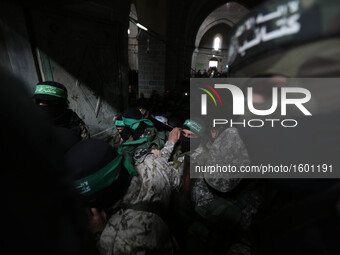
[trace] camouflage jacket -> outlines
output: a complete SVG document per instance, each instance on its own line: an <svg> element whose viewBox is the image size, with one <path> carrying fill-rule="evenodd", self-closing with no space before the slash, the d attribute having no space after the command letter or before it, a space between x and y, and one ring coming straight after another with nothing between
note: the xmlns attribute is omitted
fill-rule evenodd
<svg viewBox="0 0 340 255"><path fill-rule="evenodd" d="M202 177L194 180L192 188L191 197L196 212L197 212L204 217L210 213L214 213L215 207L222 207L228 203L231 203L240 207L240 219L242 227L247 228L251 223L252 217L257 211L262 199L260 194L254 189L243 189L242 194L236 196L238 201L233 198L228 198L227 193L237 188L243 178L234 178L234 176L230 177L227 173L215 174L204 173ZM238 167L242 165L250 165L250 160L246 148L236 128L228 128L223 131L213 143L207 145L208 151L205 163L207 165L227 165L229 164ZM216 190L222 192L218 194L226 194L222 199L212 190ZM230 202L226 202L225 197Z"/></svg>
<svg viewBox="0 0 340 255"><path fill-rule="evenodd" d="M238 167L242 165L249 165L250 162L247 151L240 137L236 128L227 128L219 135L213 143L207 143L208 152L202 164L209 166L217 164L221 166L229 164ZM215 197L207 185L207 184L213 188L221 192L228 192L235 188L241 180L240 178L230 178L227 173L216 173L212 174L208 173L204 173L200 179L195 180L193 185L192 200L195 206L204 206Z"/></svg>
<svg viewBox="0 0 340 255"><path fill-rule="evenodd" d="M84 122L81 121L79 124L80 132L81 140L84 140L90 138L90 134L89 130L87 126Z"/></svg>
<svg viewBox="0 0 340 255"><path fill-rule="evenodd" d="M212 144L206 144L209 151L207 159L205 163L207 165L215 165L217 164L221 166L225 165L229 165L234 166L239 170L240 166L250 165L250 161L247 150L236 128L227 128L220 134ZM240 178L233 178L236 176L227 174L229 173L215 173L212 178L211 174L205 172L204 178L209 185L215 189L221 192L228 192L234 189L240 181Z"/></svg>
<svg viewBox="0 0 340 255"><path fill-rule="evenodd" d="M173 167L177 170L179 174L181 179L180 186L181 186L183 179L182 181L182 177L184 173L184 160L186 156L189 156L190 157L190 161L191 163L195 163L198 159L200 157L204 154L205 150L203 146L201 144L199 147L192 152L189 151L184 153L181 153L180 148L180 146L174 154L172 159L169 163L169 165Z"/></svg>
<svg viewBox="0 0 340 255"><path fill-rule="evenodd" d="M111 216L104 230L98 243L100 254L144 254L152 252L154 254L172 254L172 245L171 240L166 223L156 214L149 212L130 209L119 209L116 213ZM174 147L174 143L168 141L163 148L161 157L148 153L139 158L135 165L137 171L139 175L133 177L130 185L124 197L114 205L114 208L120 208L124 205L128 204L132 205L142 201L147 202L160 202L165 209L169 206L170 200L170 196L173 190L178 188L180 178L177 170L170 166L167 163Z"/></svg>

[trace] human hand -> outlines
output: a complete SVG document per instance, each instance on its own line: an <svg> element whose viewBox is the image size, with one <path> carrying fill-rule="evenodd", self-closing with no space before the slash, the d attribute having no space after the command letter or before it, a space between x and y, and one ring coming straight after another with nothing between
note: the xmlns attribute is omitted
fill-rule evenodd
<svg viewBox="0 0 340 255"><path fill-rule="evenodd" d="M181 129L179 128L174 128L169 134L168 142L169 141L175 143L179 140L181 132Z"/></svg>
<svg viewBox="0 0 340 255"><path fill-rule="evenodd" d="M106 225L107 220L106 219L106 214L103 210L99 210L96 208L90 208L89 219L89 225L90 231L94 234L103 231Z"/></svg>
<svg viewBox="0 0 340 255"><path fill-rule="evenodd" d="M161 151L156 149L152 149L151 152L156 155L159 156L163 155L162 154Z"/></svg>

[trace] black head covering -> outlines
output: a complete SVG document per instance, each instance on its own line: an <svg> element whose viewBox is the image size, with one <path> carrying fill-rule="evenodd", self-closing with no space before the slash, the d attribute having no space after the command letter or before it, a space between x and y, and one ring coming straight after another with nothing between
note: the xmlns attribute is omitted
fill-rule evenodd
<svg viewBox="0 0 340 255"><path fill-rule="evenodd" d="M188 138L183 135L183 133L181 133L180 138L181 146L181 150L182 152L186 152L192 149L194 149L198 148L202 141L204 134L204 132L200 134L184 122L182 126L182 129L186 129L191 131L198 135L198 137L196 138ZM205 129L205 125L203 121L201 119L197 118L190 118L190 120L192 120L196 122L204 128L202 129Z"/></svg>
<svg viewBox="0 0 340 255"><path fill-rule="evenodd" d="M125 124L125 128L124 129L126 133L125 132L125 136L130 136L131 134L134 140L138 140L140 137L144 132L147 125L144 123L140 123L140 124L136 130L132 130L129 126ZM139 110L140 109L138 109L134 107L130 107L123 111L122 118L136 119L138 120L143 118L143 116Z"/></svg>
<svg viewBox="0 0 340 255"><path fill-rule="evenodd" d="M122 138L123 142L127 141L130 138L131 134L131 129L127 128L129 127L121 126L122 125L117 126L117 124L116 123L116 127L121 127L121 128L123 127L123 130L119 132L120 137ZM122 115L120 115L116 118L116 122L118 119L119 121L123 121Z"/></svg>
<svg viewBox="0 0 340 255"><path fill-rule="evenodd" d="M66 165L70 172L71 177L73 181L81 179L95 173L103 168L118 156L117 152L108 144L101 140L93 138L81 141L74 145L68 152L66 156ZM119 178L108 187L99 191L92 195L84 198L88 206L99 208L107 209L115 203L120 198L124 195L129 184L130 178L128 173L124 167L120 172Z"/></svg>
<svg viewBox="0 0 340 255"><path fill-rule="evenodd" d="M143 117L140 111L135 107L130 107L126 109L125 109L122 114L122 117L132 119L136 119L138 120L142 118Z"/></svg>
<svg viewBox="0 0 340 255"><path fill-rule="evenodd" d="M0 108L2 120L5 125L1 125L2 141L2 170L0 174L2 183L1 190L3 195L2 206L2 215L6 219L1 226L2 231L7 234L2 237L2 248L9 251L15 247L15 254L33 253L38 254L48 254L52 253L63 254L93 254L89 246L92 238L87 227L88 221L84 210L80 206L79 201L74 192L73 186L69 179L61 160L63 154L59 149L59 140L52 127L48 121L36 112L36 108L29 99L31 94L23 82L9 72L0 67L0 83L5 93L1 93ZM18 233L16 229L20 229L20 245L18 245ZM21 216L25 211L25 217Z"/></svg>

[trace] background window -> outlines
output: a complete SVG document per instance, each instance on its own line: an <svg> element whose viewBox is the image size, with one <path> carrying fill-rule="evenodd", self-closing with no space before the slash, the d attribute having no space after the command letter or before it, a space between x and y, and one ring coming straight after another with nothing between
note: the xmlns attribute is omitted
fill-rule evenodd
<svg viewBox="0 0 340 255"><path fill-rule="evenodd" d="M222 41L221 36L217 35L219 36L215 36L214 40L213 45L214 50L217 51L221 49Z"/></svg>

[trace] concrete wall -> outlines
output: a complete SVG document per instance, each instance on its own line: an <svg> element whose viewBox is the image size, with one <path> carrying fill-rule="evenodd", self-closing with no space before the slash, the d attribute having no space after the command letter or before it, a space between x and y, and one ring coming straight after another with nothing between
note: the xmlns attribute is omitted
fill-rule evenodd
<svg viewBox="0 0 340 255"><path fill-rule="evenodd" d="M129 68L132 70L138 70L138 42L137 38L138 34L138 28L134 23L130 21L129 23L129 27L128 42L128 56ZM129 15L136 20L138 20L137 12L134 4L131 4L130 14Z"/></svg>
<svg viewBox="0 0 340 255"><path fill-rule="evenodd" d="M38 76L32 51L32 47L28 33L27 26L23 9L19 4L1 1L0 4L0 66L14 75L26 84L27 90L31 93L33 93L35 86L38 80Z"/></svg>
<svg viewBox="0 0 340 255"><path fill-rule="evenodd" d="M149 97L153 91L157 91L159 93L164 93L165 75L165 59L166 45L161 41L142 32L139 39L138 54L138 62L139 70L138 74L139 86L139 96L144 95L144 97Z"/></svg>
<svg viewBox="0 0 340 255"><path fill-rule="evenodd" d="M128 68L127 48L128 46L127 37L129 5L122 5L120 9L112 9L103 6L83 4L77 7L57 9L58 8L44 9L36 8L31 10L30 14L36 47L38 49L42 79L47 80L53 80L64 84L68 89L70 106L85 122L89 126L92 137L105 139L114 133L113 119L127 106L128 95L128 86L127 82Z"/></svg>
<svg viewBox="0 0 340 255"><path fill-rule="evenodd" d="M160 93L164 93L165 87L165 79L166 47L165 43L167 31L166 32L167 16L167 0L135 0L136 11L138 15L138 22L149 29L147 32L140 30L138 38L138 75L139 87L138 85L139 96L143 95L148 98L154 90Z"/></svg>
<svg viewBox="0 0 340 255"><path fill-rule="evenodd" d="M129 20L130 1L112 1L95 2L83 1L68 3L47 1L43 3L39 0L28 3L1 1L0 6L0 62L1 68L12 72L18 77L25 81L29 90L33 94L36 83L40 80L52 80L62 83L67 87L70 106L85 122L90 128L91 137L106 139L114 133L113 119L128 105L128 37L127 32Z"/></svg>

